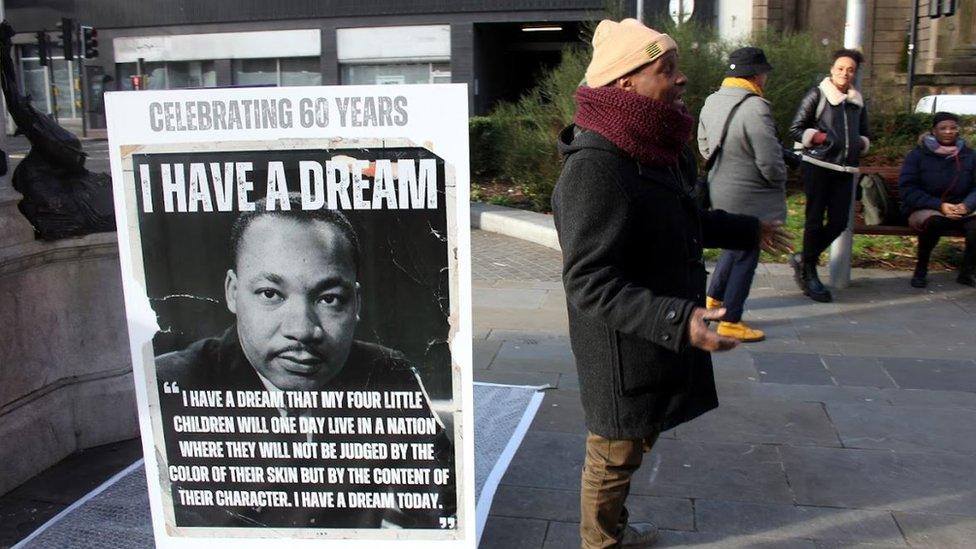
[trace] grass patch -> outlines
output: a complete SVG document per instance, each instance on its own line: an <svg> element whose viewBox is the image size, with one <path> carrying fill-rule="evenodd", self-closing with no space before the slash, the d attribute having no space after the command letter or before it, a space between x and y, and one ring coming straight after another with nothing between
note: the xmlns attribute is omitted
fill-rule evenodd
<svg viewBox="0 0 976 549"><path fill-rule="evenodd" d="M854 235L852 254L852 263L854 267L885 268L896 270L910 270L914 268L918 238L909 237L868 235ZM800 190L792 189L788 191L787 201L788 213L786 227L794 238L794 244L797 249L802 248L802 238L805 215L805 196ZM953 269L961 262L963 241L958 238L943 238L933 253L930 263L930 271L946 270ZM785 263L788 258L784 255L777 257L762 251L760 262ZM718 251L708 250L705 258L717 259ZM829 250L821 256L821 265L826 264L829 258Z"/></svg>
<svg viewBox="0 0 976 549"><path fill-rule="evenodd" d="M895 270L910 270L914 268L917 241L915 237L855 235L852 254L852 263L854 267L883 268ZM509 181L481 178L472 181L472 199L499 205L528 209L532 209L532 203L521 191L519 186ZM943 238L933 252L929 267L930 271L949 270L956 269L962 260L963 242L961 238ZM797 189L790 189L787 198L788 215L786 225L788 231L793 235L795 248L801 249L804 219L805 195ZM786 263L786 255L773 255L762 251L760 261L768 263ZM717 249L706 249L703 254L706 261L716 261L721 251ZM821 264L826 264L830 253L823 253Z"/></svg>

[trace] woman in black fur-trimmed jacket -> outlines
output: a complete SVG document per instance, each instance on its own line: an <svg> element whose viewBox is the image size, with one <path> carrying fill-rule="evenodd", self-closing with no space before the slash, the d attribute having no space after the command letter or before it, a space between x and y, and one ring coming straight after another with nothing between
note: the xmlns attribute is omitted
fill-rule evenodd
<svg viewBox="0 0 976 549"><path fill-rule="evenodd" d="M790 262L793 267L796 281L803 293L815 301L828 302L832 300L832 296L819 280L816 267L820 255L847 227L851 202L853 198L853 174L857 173L860 157L869 147L867 115L863 97L853 86L858 67L863 63L863 57L859 51L843 49L835 52L829 76L805 95L790 126L791 137L803 145L803 160L802 177L806 198L805 219L802 252L793 256Z"/></svg>

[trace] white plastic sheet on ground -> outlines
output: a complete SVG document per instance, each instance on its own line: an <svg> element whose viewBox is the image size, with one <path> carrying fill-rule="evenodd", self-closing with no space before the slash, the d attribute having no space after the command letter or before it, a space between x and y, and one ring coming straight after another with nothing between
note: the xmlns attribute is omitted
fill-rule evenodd
<svg viewBox="0 0 976 549"><path fill-rule="evenodd" d="M141 459L60 513L18 544L12 549L83 549L134 549L154 547L144 466ZM497 487L520 444L543 399L542 387L474 383L475 416L474 425L477 535L480 540Z"/></svg>

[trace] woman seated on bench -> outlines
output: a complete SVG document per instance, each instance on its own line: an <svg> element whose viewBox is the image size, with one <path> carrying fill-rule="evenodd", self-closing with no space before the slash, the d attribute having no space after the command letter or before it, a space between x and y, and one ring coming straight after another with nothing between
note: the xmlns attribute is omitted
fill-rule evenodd
<svg viewBox="0 0 976 549"><path fill-rule="evenodd" d="M935 113L931 130L920 139L919 145L908 154L903 163L899 179L899 187L903 210L911 227L919 232L917 262L910 285L917 288L926 288L928 264L931 253L941 236L950 230L962 230L965 235L965 252L956 282L970 286L976 286L976 193L975 169L976 156L959 136L959 118L950 112Z"/></svg>

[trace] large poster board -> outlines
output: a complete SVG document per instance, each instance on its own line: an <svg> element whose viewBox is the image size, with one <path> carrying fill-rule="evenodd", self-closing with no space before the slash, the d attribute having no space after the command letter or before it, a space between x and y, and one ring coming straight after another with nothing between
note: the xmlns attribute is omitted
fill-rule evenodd
<svg viewBox="0 0 976 549"><path fill-rule="evenodd" d="M254 547L315 545L329 539L328 547L474 547L470 268L466 88L461 85L315 87L123 92L106 94L107 120L127 317L155 536L159 547Z"/></svg>

